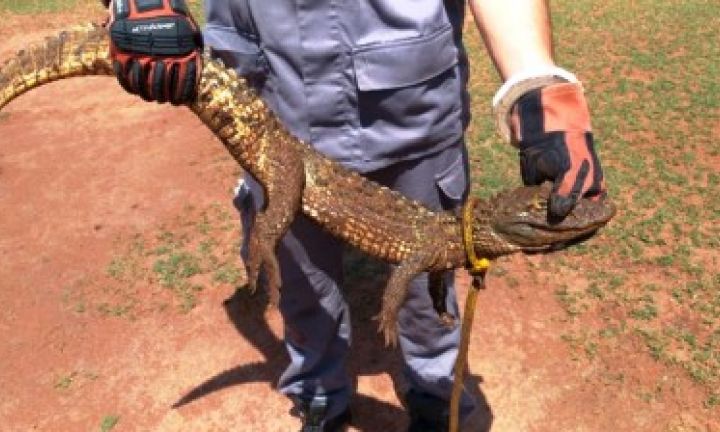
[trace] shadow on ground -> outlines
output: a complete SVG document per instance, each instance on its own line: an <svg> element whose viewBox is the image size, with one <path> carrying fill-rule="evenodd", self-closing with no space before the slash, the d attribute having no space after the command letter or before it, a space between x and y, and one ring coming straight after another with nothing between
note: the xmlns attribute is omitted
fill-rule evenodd
<svg viewBox="0 0 720 432"><path fill-rule="evenodd" d="M387 373L391 376L395 392L399 396L405 392L402 375L402 360L399 351L385 348L376 332L376 325L372 318L380 308L380 291L385 284L387 273L383 265L368 258L355 251L347 254L345 293L353 313L353 354L348 367L351 375L355 377ZM179 408L203 397L226 388L253 382L267 382L274 386L289 360L283 344L272 331L263 315L263 311L269 306L266 293L250 294L247 290L239 289L222 303L228 317L242 337L264 355L265 361L245 364L224 371L208 379L187 393L174 404L172 408ZM353 425L358 431L402 430L408 425L404 410L390 403L365 395L356 393L351 403L354 416ZM492 423L492 412L480 387L482 377L471 374L468 378L469 389L478 402L478 409L470 420L469 430L476 432L489 431Z"/></svg>

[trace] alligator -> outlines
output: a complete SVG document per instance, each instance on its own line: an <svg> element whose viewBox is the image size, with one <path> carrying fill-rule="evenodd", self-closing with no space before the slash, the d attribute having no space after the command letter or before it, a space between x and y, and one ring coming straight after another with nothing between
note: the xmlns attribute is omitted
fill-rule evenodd
<svg viewBox="0 0 720 432"><path fill-rule="evenodd" d="M260 270L264 270L271 299L278 300L281 281L275 247L299 211L332 234L372 256L395 265L383 294L381 309L377 319L387 345L396 342L396 318L407 292L409 282L422 272L430 272L430 293L439 315L444 322L453 321L444 309L445 290L438 275L447 270L464 266L469 261L464 240L463 217L454 212L433 211L388 188L379 185L327 158L290 133L247 81L205 52L196 99L187 105L217 136L235 160L262 185L266 198L249 238L249 257L246 264L249 288L254 291ZM570 214L560 222L548 220L547 207L551 186L545 184L502 191L490 199L477 202L473 209L466 233L476 256L492 259L511 253L550 251L591 235L613 217L616 208L608 198L581 199ZM109 37L106 28L92 24L72 28L18 53L0 66L0 109L22 94L43 84L74 76L113 75L112 62L109 57Z"/></svg>

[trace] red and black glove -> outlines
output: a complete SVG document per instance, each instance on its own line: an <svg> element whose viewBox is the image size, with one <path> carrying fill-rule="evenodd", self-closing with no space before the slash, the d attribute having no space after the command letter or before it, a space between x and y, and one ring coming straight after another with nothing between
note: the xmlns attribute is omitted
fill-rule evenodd
<svg viewBox="0 0 720 432"><path fill-rule="evenodd" d="M550 198L548 209L548 215L551 220L560 220L567 216L580 198L599 196L605 193L605 185L602 169L594 148L588 107L581 86L575 83L563 83L550 85L530 91L518 99L512 111L511 122L512 134L520 149L520 163L523 182L527 185L537 185L547 180L553 181L553 192Z"/></svg>
<svg viewBox="0 0 720 432"><path fill-rule="evenodd" d="M111 9L110 34L111 38L111 48L110 52L116 75L120 83L128 92L137 94L149 101L170 102L177 105L189 102L194 99L202 65L201 61L202 37L198 26L192 17L184 0L114 0L110 3Z"/></svg>

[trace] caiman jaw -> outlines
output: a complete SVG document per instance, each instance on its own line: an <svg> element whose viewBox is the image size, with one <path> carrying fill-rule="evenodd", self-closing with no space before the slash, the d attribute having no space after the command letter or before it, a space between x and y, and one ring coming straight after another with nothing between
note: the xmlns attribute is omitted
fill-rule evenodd
<svg viewBox="0 0 720 432"><path fill-rule="evenodd" d="M595 200L581 199L570 214L561 221L550 221L547 212L547 204L551 188L548 184L537 187L519 188L506 195L497 198L497 205L491 223L494 232L508 242L526 251L539 251L555 249L567 243L589 236L609 221L615 215L615 207L606 197Z"/></svg>

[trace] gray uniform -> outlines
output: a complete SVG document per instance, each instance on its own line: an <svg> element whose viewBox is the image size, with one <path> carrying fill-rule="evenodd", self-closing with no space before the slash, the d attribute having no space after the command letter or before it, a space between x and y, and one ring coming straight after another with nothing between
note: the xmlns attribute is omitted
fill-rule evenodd
<svg viewBox="0 0 720 432"><path fill-rule="evenodd" d="M273 2L254 0L206 0L205 40L215 54L257 84L261 94L291 132L338 162L433 208L453 208L461 203L467 190L467 158L462 138L468 120L465 87L467 70L460 32L464 7L462 0L289 0ZM344 367L350 343L349 310L338 288L342 280L342 245L303 217L299 217L279 246L283 284L280 308L286 328L285 337L291 363L280 379L279 389L287 395L306 399L323 398L328 402L328 419L345 410L352 390ZM452 373L460 330L441 327L427 292L427 276L421 276L412 283L411 293L399 316L400 343L410 386L417 391L449 399ZM260 187L249 178L246 193L239 195L235 202L242 210L246 228L262 199ZM447 309L457 315L457 305L452 288ZM473 405L467 397L463 402L466 413Z"/></svg>

